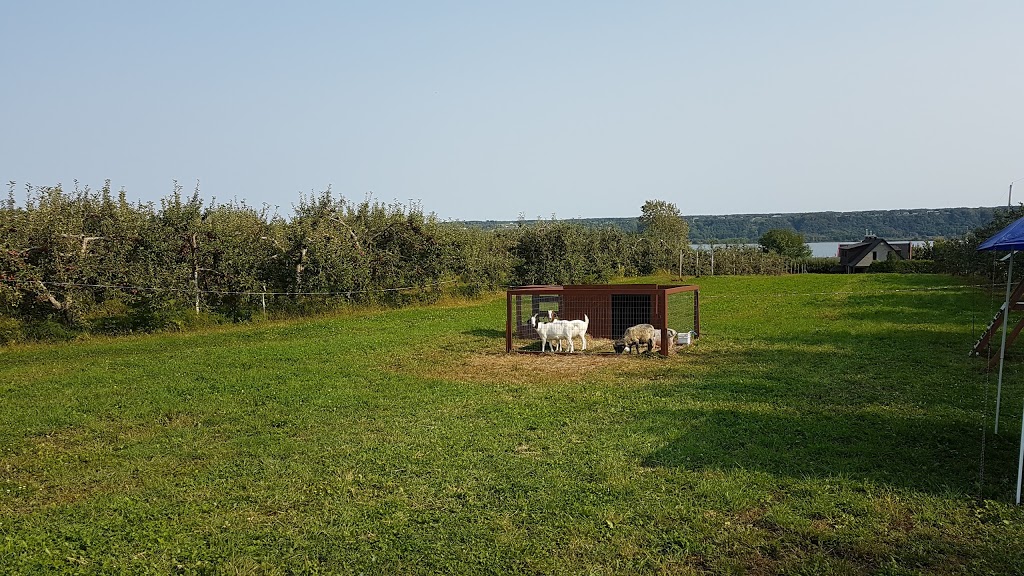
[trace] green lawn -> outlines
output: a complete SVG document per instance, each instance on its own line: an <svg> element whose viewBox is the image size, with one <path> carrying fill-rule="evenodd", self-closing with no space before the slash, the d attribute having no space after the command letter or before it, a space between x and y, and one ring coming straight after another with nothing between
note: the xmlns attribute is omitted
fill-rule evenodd
<svg viewBox="0 0 1024 576"><path fill-rule="evenodd" d="M1024 514L1013 505L1024 381L1024 354L1011 355L1006 374L1000 435L992 434L996 378L966 354L1002 298L948 277L875 275L701 278L702 339L673 357L504 354L505 295L474 303L356 314L340 318L234 327L199 333L144 336L0 349L0 573L174 573L561 574L1014 574L1024 566Z"/></svg>

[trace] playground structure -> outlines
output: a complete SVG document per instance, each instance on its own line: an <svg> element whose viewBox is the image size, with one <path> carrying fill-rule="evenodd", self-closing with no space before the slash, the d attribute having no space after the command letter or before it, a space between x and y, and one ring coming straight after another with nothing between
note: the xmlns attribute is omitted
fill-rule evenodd
<svg viewBox="0 0 1024 576"><path fill-rule="evenodd" d="M970 356L979 356L990 347L992 337L1004 326L1004 315L1008 311L1024 311L1024 301L1020 301L1024 295L1024 280L1013 291L1007 300L1002 304L971 350ZM1006 346L1011 346L1024 329L1024 316L1023 315L1006 335ZM999 362L1000 355L992 355L988 360L986 368L990 370ZM1005 318L1006 322L1009 326L1009 318Z"/></svg>

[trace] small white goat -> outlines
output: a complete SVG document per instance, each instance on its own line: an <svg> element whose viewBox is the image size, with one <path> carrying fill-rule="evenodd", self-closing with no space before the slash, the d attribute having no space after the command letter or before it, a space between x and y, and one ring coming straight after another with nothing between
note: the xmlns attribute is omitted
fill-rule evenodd
<svg viewBox="0 0 1024 576"><path fill-rule="evenodd" d="M570 343L572 338L578 336L582 341L581 350L587 350L587 344L585 336L589 328L589 317L586 313L583 320L561 320L557 318L557 313L550 309L548 313L553 322L563 322L569 324L571 328ZM558 350L561 351L561 340L558 341Z"/></svg>
<svg viewBox="0 0 1024 576"><path fill-rule="evenodd" d="M540 336L542 340L542 353L548 345L549 339L551 342L551 349L554 353L554 342L559 341L559 349L561 350L560 340L569 340L569 353L574 352L574 347L572 339L572 329L570 324L564 321L548 322L538 322L536 314L531 317L531 324Z"/></svg>
<svg viewBox="0 0 1024 576"><path fill-rule="evenodd" d="M678 334L676 330L669 328L666 329L668 338L669 348L672 348L675 344L676 338ZM659 330L655 340L655 343L660 349L662 341L663 333Z"/></svg>

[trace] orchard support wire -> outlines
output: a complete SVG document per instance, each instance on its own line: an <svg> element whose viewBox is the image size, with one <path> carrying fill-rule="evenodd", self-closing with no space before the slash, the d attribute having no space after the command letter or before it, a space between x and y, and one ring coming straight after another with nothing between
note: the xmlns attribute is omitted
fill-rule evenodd
<svg viewBox="0 0 1024 576"><path fill-rule="evenodd" d="M529 319L536 314L546 316L549 311L556 311L562 319L583 319L585 314L590 320L587 337L614 339L621 338L625 329L636 324L648 323L662 330L661 354L668 356L670 345L667 329L669 325L669 295L693 292L693 330L695 338L700 336L699 287L694 285L620 284L615 285L535 285L515 287L507 290L506 351L512 353L514 339L537 340L537 334Z"/></svg>

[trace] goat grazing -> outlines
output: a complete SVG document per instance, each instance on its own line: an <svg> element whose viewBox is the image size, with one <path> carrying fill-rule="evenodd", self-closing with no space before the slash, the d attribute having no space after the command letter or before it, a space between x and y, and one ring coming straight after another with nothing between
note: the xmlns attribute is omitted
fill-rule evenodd
<svg viewBox="0 0 1024 576"><path fill-rule="evenodd" d="M559 348L561 348L560 340L569 340L569 353L574 352L574 347L572 339L573 330L571 326L568 322L561 321L549 322L538 322L536 314L531 317L531 324L541 338L542 342L542 353L548 345L550 339L552 352L554 352L554 342L559 340Z"/></svg>
<svg viewBox="0 0 1024 576"><path fill-rule="evenodd" d="M652 351L654 345L661 347L665 333L649 324L640 324L628 328L621 339L614 341L613 345L616 353L628 353L632 350L639 353L639 347L646 343L648 347L648 352ZM675 340L678 334L676 330L669 328L666 329L670 349L675 345Z"/></svg>
<svg viewBox="0 0 1024 576"><path fill-rule="evenodd" d="M629 353L632 351L639 353L639 346L643 344L647 344L647 351L651 352L653 348L655 339L660 338L661 334L660 331L650 324L639 324L627 328L623 336L622 341L624 345L624 352Z"/></svg>

